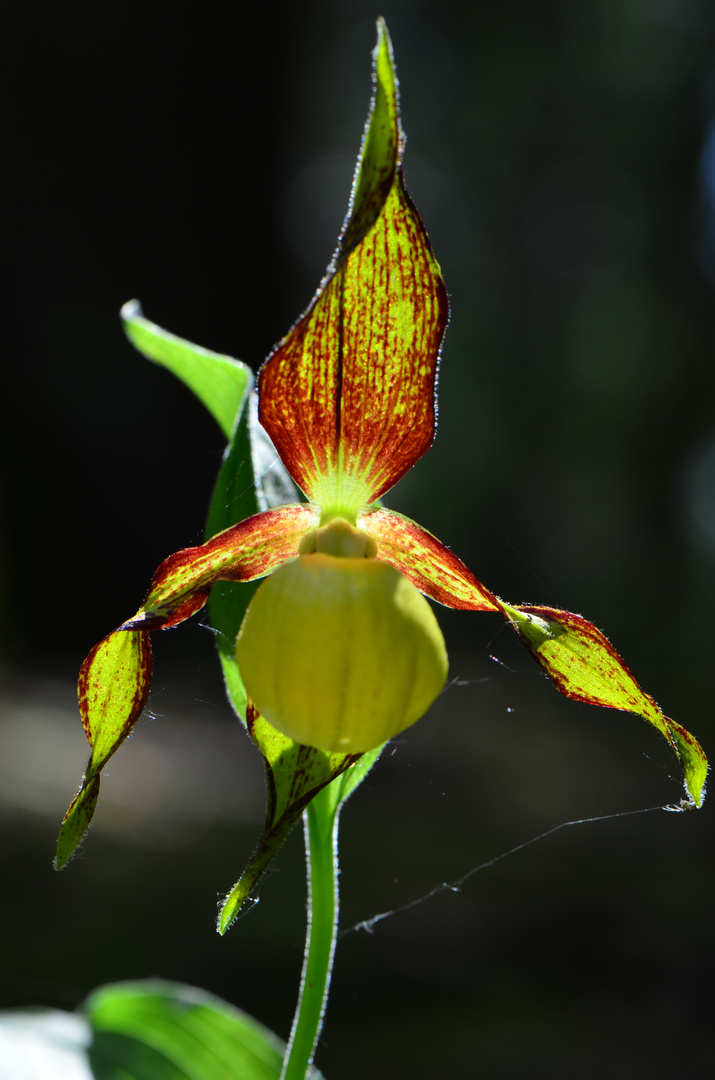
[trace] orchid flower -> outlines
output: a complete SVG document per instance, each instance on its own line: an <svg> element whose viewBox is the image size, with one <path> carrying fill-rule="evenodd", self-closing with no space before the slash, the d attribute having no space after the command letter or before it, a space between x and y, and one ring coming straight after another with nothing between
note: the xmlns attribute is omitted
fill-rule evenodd
<svg viewBox="0 0 715 1080"><path fill-rule="evenodd" d="M264 755L270 801L261 847L227 902L221 925L228 926L277 847L316 793L343 774L342 798L374 760L382 743L422 715L444 685L447 665L443 639L426 597L449 608L501 614L561 693L576 700L639 714L663 734L681 761L690 804L701 806L707 762L697 741L646 694L606 637L582 616L542 605L510 605L484 586L454 553L420 525L377 503L423 456L435 437L435 375L448 316L447 292L421 220L405 188L402 173L403 139L390 41L382 23L374 56L374 96L354 180L349 211L336 254L310 306L264 363L258 379L258 428L250 413L251 397L244 366L181 342L144 320L136 307L124 309L128 332L140 349L193 383L230 438L223 476L235 469L240 439L270 439L281 462L307 501L270 505L218 531L228 480L224 479L206 542L171 554L156 570L142 607L89 653L79 676L79 705L92 754L81 787L64 820L58 843L57 867L64 866L82 840L96 805L102 768L133 727L147 702L152 670L151 631L175 627L204 607L216 582L243 583L265 579L253 596L215 590L210 607L230 696ZM196 374L203 364L210 377L202 382Z"/></svg>

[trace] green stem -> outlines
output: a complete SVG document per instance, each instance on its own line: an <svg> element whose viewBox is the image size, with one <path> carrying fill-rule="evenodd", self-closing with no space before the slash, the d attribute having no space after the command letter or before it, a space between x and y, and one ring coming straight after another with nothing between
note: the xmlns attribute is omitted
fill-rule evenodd
<svg viewBox="0 0 715 1080"><path fill-rule="evenodd" d="M316 1043L320 1032L328 994L336 941L338 912L338 867L337 852L340 799L332 783L322 790L310 803L304 816L308 887L307 932L299 998L280 1080L305 1080L312 1061Z"/></svg>

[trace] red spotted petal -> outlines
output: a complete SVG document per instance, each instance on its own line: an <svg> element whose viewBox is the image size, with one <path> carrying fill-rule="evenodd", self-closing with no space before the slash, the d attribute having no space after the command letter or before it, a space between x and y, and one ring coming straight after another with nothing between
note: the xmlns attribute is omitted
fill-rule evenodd
<svg viewBox="0 0 715 1080"><path fill-rule="evenodd" d="M600 630L579 615L544 606L510 606L486 589L463 563L433 536L414 522L391 511L379 509L366 512L358 518L358 524L377 541L379 558L391 564L425 594L443 605L459 609L500 612L508 619L522 642L526 646L560 692L575 700L638 714L654 726L667 740L680 760L687 790L694 805L701 806L708 766L704 752L695 738L684 728L665 715L652 697L643 691L625 662Z"/></svg>
<svg viewBox="0 0 715 1080"><path fill-rule="evenodd" d="M429 532L410 519L386 509L378 509L366 513L359 518L358 525L376 539L378 546L378 558L389 563L406 577L423 593L444 606L464 610L503 612L499 600L479 582L465 564Z"/></svg>
<svg viewBox="0 0 715 1080"><path fill-rule="evenodd" d="M100 771L117 748L128 735L145 707L152 679L152 652L149 632L135 631L126 633L114 632L93 648L82 665L78 682L78 700L83 726L92 751L87 771L87 778Z"/></svg>
<svg viewBox="0 0 715 1080"><path fill-rule="evenodd" d="M92 751L80 791L70 806L63 821L57 843L56 868L61 869L70 859L81 842L92 819L99 794L100 770L130 733L143 710L148 696L152 673L152 653L149 633L141 631L129 632L114 632L93 648L82 665L78 683L78 697L82 722Z"/></svg>
<svg viewBox="0 0 715 1080"><path fill-rule="evenodd" d="M121 625L120 630L169 628L183 621L203 606L214 583L219 580L236 581L249 581L268 574L286 560L297 556L299 543L304 534L318 524L318 516L313 509L303 504L290 504L257 514L221 532L202 545L183 549L164 560L155 573L146 599L136 615Z"/></svg>
<svg viewBox="0 0 715 1080"><path fill-rule="evenodd" d="M679 757L684 772L687 789L695 804L701 806L708 765L704 752L695 738L681 726L665 715L652 697L643 691L625 662L602 632L579 615L544 606L510 606L502 603L502 607L521 640L557 687L565 696L584 702L638 714L654 726L669 742Z"/></svg>
<svg viewBox="0 0 715 1080"><path fill-rule="evenodd" d="M439 349L448 318L447 295L422 222L405 190L400 169L403 139L399 119L397 90L388 37L382 31L374 57L375 96L353 190L352 209L338 252L312 305L263 366L259 380L260 418L295 481L324 512L337 511L350 515L388 490L417 461L433 441L435 419L434 392Z"/></svg>

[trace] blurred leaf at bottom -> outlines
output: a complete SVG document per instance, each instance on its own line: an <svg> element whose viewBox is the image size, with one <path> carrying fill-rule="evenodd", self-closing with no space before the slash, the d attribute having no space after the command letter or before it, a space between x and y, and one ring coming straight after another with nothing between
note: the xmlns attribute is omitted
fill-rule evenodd
<svg viewBox="0 0 715 1080"><path fill-rule="evenodd" d="M279 1080L286 1044L250 1016L204 991L180 984L158 981L144 981L106 986L94 991L75 1014L46 1009L9 1012L0 1015L0 1075L6 1080L132 1080ZM321 1080L320 1073L312 1072L310 1080Z"/></svg>

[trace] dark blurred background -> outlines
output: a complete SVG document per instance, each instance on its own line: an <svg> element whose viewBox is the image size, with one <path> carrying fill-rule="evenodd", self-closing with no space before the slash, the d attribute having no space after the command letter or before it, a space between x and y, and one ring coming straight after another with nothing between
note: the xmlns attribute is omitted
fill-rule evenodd
<svg viewBox="0 0 715 1080"><path fill-rule="evenodd" d="M440 425L434 449L386 500L450 543L489 587L513 601L549 603L584 613L608 634L648 691L715 754L711 700L715 545L715 12L711 0L509 0L501 4L462 0L316 0L269 10L252 4L156 7L129 2L98 7L14 5L5 15L5 324L1 499L0 803L2 896L0 1006L43 1004L72 1009L99 982L158 975L204 986L244 1008L286 1037L297 989L305 928L301 837L296 833L261 888L261 904L221 941L213 932L214 900L235 881L256 839L263 811L262 764L225 704L210 633L200 618L156 641L156 677L148 714L107 771L95 826L79 860L60 876L50 869L55 834L87 757L72 685L87 649L135 609L158 561L199 538L223 443L218 429L180 384L133 352L122 336L117 311L133 295L159 325L256 366L311 299L339 232L368 103L375 16L387 16L402 83L407 183L426 222L453 301L440 378ZM712 1060L715 817L708 806L698 815L654 812L569 827L417 907L342 939L319 1062L328 1078L552 1075L644 1080L700 1069ZM343 927L404 904L560 822L661 806L681 798L677 765L658 736L637 718L563 701L496 619L443 612L455 679L426 718L392 747L343 812Z"/></svg>

